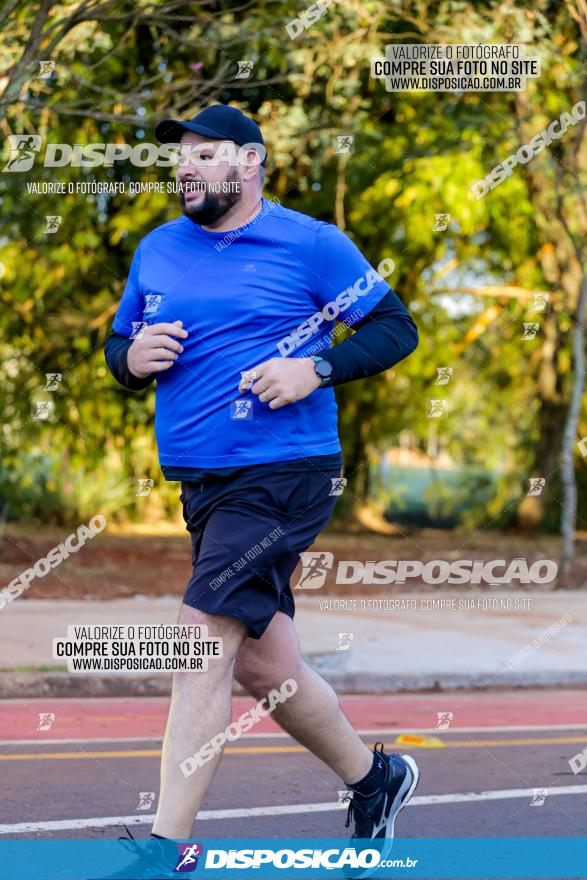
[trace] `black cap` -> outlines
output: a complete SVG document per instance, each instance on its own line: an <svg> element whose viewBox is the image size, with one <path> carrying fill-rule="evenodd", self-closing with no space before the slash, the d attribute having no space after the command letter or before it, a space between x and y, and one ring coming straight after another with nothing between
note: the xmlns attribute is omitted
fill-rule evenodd
<svg viewBox="0 0 587 880"><path fill-rule="evenodd" d="M261 130L253 120L237 108L221 104L216 104L205 109L188 121L169 119L161 121L155 129L155 135L161 143L179 143L183 134L189 131L213 138L218 138L231 141L240 146L251 144L258 144L262 146L262 165L266 163L265 145Z"/></svg>

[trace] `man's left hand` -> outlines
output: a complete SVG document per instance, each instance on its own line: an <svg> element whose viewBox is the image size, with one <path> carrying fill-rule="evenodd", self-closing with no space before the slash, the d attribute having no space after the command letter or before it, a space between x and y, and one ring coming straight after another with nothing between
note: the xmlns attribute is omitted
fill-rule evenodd
<svg viewBox="0 0 587 880"><path fill-rule="evenodd" d="M314 361L310 358L274 358L244 373L239 388L241 392L251 389L261 402L268 403L271 409L277 409L305 398L320 386L321 381L314 368ZM253 378L255 383L250 384Z"/></svg>

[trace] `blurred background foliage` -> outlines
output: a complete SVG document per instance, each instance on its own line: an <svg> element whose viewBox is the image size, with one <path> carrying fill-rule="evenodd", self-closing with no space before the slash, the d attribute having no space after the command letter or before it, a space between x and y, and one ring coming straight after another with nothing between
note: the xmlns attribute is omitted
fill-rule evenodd
<svg viewBox="0 0 587 880"><path fill-rule="evenodd" d="M421 346L406 363L370 381L338 389L348 484L338 515L351 518L359 505L401 509L401 473L385 459L389 449L404 449L404 458L434 479L417 487L431 514L472 528L522 526L557 530L561 505L559 459L571 388L571 338L585 265L586 215L584 201L586 150L582 124L576 126L480 201L472 197L470 185L585 96L587 21L580 0L517 2L340 0L294 41L284 25L305 7L282 2L82 2L7 3L0 15L4 38L0 56L0 127L2 134L37 133L50 143L154 142L154 124L165 116L189 117L211 102L230 102L255 115L263 129L270 154L265 196L277 196L285 206L340 225L374 264L390 256L397 266L388 280L411 310L420 328ZM160 474L152 428L155 390L135 396L118 387L105 368L102 349L137 244L149 230L179 214L174 195L77 196L28 193L27 182L168 180L169 170L118 163L113 168L35 167L30 173L0 174L0 296L2 443L0 497L9 502L11 519L77 523L98 512L120 520L177 516L178 483L166 484ZM392 93L370 75L370 61L394 42L527 43L529 56L541 58L542 74L521 93ZM31 403L45 397L45 373L63 373L50 422L31 419ZM587 463L574 447L581 529L587 520ZM533 291L549 292L550 304L543 314L530 311ZM429 419L430 399L448 398L446 417ZM543 495L527 497L529 477L546 477ZM337 135L354 135L352 153L336 154ZM149 498L136 497L137 480L150 478L156 483ZM523 322L540 321L536 339L522 340ZM435 385L438 367L451 367L454 373L446 386ZM249 79L236 79L239 59L254 62ZM50 79L38 78L40 59L56 62ZM63 216L57 233L45 233L46 215ZM434 230L436 213L451 215L445 231ZM583 413L578 437L587 434Z"/></svg>

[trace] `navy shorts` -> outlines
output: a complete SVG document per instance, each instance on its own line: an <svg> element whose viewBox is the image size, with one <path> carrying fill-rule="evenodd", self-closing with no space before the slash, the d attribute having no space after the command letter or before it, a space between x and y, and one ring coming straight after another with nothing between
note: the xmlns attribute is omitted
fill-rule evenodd
<svg viewBox="0 0 587 880"><path fill-rule="evenodd" d="M207 477L202 482L182 482L181 500L187 529L191 535L193 572L186 589L183 603L207 613L233 616L247 623L250 637L260 639L278 609L294 618L295 606L289 580L299 560L299 554L311 546L332 515L338 497L332 491L340 477L340 469L297 471L243 469L226 477Z"/></svg>

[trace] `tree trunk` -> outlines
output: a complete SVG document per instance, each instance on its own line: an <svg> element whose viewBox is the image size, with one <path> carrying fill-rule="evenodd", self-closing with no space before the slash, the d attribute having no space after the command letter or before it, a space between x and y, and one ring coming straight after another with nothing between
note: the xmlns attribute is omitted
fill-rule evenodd
<svg viewBox="0 0 587 880"><path fill-rule="evenodd" d="M353 411L352 418L343 418L341 426L341 442L345 467L344 475L348 481L342 497L337 506L337 517L350 521L354 519L354 510L366 501L369 493L370 485L370 477L367 450L369 431L372 415L372 402L360 401L355 398L347 402L345 398L348 389L342 389L337 395L338 402L342 413Z"/></svg>
<svg viewBox="0 0 587 880"><path fill-rule="evenodd" d="M542 477L547 480L541 495L529 496L525 494L517 508L516 516L517 526L526 531L532 531L538 528L543 518L545 506L550 493L552 483L558 469L561 450L561 427L567 417L568 402L562 392L559 359L561 343L558 314L552 310L546 317L542 330L544 337L541 353L541 361L537 381L537 394L540 404L537 416L538 440L534 454L532 468L527 477ZM528 492L529 484L527 479L524 491Z"/></svg>
<svg viewBox="0 0 587 880"><path fill-rule="evenodd" d="M564 429L561 454L561 473L563 489L563 502L561 522L562 547L561 560L561 574L565 584L569 581L575 553L575 537L577 502L577 492L574 468L574 448L586 375L585 368L585 314L587 306L587 277L583 276L577 308L575 328L573 336L573 350L574 372L570 404Z"/></svg>

